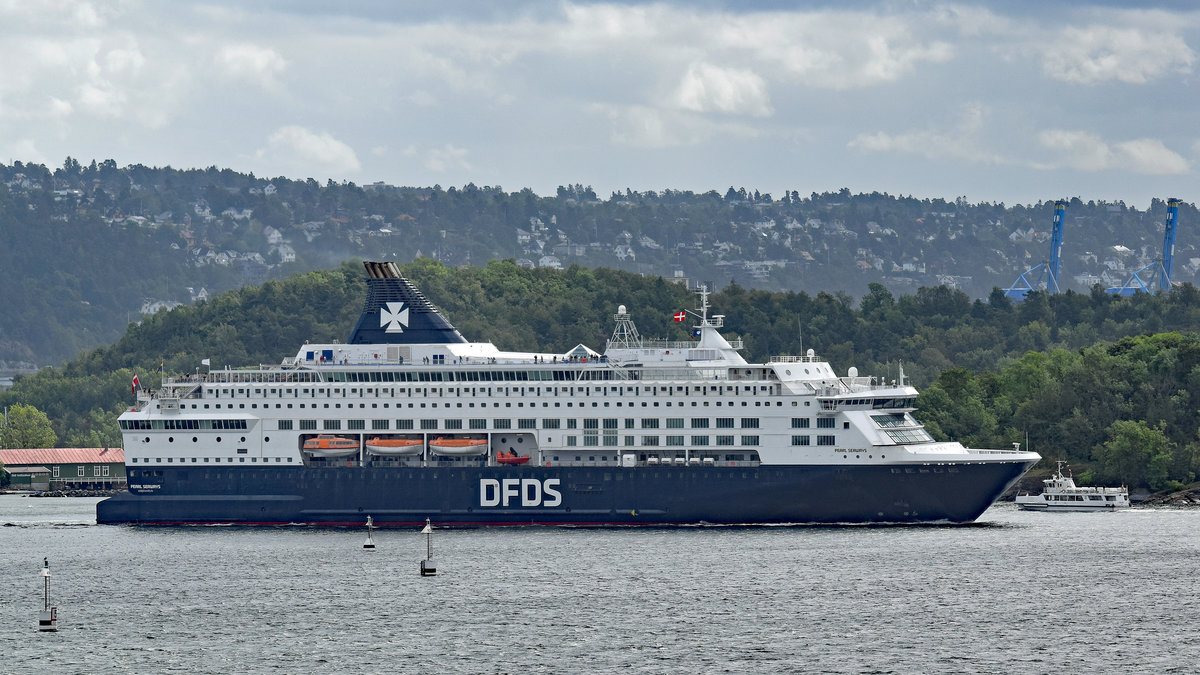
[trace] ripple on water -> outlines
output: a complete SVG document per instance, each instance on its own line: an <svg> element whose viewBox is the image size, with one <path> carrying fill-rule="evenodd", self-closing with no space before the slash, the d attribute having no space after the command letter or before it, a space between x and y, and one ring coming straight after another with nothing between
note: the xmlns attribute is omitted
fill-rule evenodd
<svg viewBox="0 0 1200 675"><path fill-rule="evenodd" d="M550 672L621 669L642 672L985 672L1056 669L1185 672L1200 658L1200 641L1189 620L1200 610L1194 573L1200 511L1162 509L1105 514L1036 514L996 506L973 526L594 529L441 530L434 537L439 576L423 579L417 572L426 542L416 531L377 530L375 552L361 550L362 532L305 528L147 528L94 526L94 500L1 498L0 559L9 611L2 614L7 659L70 672L300 672L383 671ZM54 603L61 608L62 631L48 635L32 631L42 596L38 571L43 555L52 559Z"/></svg>

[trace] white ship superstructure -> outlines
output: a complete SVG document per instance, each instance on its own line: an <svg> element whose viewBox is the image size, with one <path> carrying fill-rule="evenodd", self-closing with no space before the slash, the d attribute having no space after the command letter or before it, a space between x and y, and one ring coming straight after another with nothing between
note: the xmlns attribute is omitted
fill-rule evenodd
<svg viewBox="0 0 1200 675"><path fill-rule="evenodd" d="M709 315L708 292L701 290L693 341L642 340L624 305L615 314L616 327L602 355L583 346L559 353L502 351L489 342L469 342L389 263L366 263L374 284L359 325L348 343L306 344L281 365L219 370L165 380L160 390L140 394L138 407L121 416L132 494L164 497L172 493L168 478L182 469L294 468L261 476L277 492L296 479L314 496L321 491L313 480L395 480L407 470L412 480L429 479L434 469L458 469L456 481L468 481L470 502L423 507L445 522L494 522L488 507L537 504L518 516L537 522L692 522L694 513L721 513L708 507L656 502L643 489L691 500L689 481L734 486L768 468L790 468L774 477L785 482L849 478L848 500L870 485L905 484L905 476L941 476L953 494L975 495L979 488L958 483L978 468L1008 487L1039 455L1015 450L971 450L956 442L935 442L912 415L918 391L903 380L884 383L850 370L842 377L812 352L750 364L740 355L741 341L722 337L723 315ZM901 491L889 501L810 511L807 495L780 495L747 511L731 503L722 522L833 520L959 520L977 517L926 510L941 501ZM596 509L612 517L582 519L570 501L594 502L601 491L614 505ZM989 505L999 493L967 502L974 513ZM375 522L387 524L386 509L375 508ZM208 480L240 478L239 474L213 473ZM300 518L306 522L341 522L338 518ZM462 487L439 479L442 490Z"/></svg>

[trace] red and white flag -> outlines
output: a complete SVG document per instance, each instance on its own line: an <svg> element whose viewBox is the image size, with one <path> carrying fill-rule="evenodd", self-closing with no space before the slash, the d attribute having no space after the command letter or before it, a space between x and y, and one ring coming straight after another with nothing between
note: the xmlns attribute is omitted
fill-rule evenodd
<svg viewBox="0 0 1200 675"><path fill-rule="evenodd" d="M140 382L138 377L136 373L134 373L131 385L131 393L136 394L136 389L140 386Z"/></svg>
<svg viewBox="0 0 1200 675"><path fill-rule="evenodd" d="M673 320L676 322L684 322L686 318L686 314L683 310L673 315Z"/></svg>

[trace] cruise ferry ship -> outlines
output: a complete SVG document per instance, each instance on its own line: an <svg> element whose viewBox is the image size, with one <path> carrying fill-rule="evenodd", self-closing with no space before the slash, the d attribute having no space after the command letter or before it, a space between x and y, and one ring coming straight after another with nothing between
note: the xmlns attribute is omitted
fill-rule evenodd
<svg viewBox="0 0 1200 675"><path fill-rule="evenodd" d="M693 340L669 341L642 339L626 306L617 307L614 332L602 354L581 345L562 353L502 351L489 342L469 342L392 263L366 262L368 294L362 314L347 343L306 344L279 365L220 370L164 380L160 390L139 391L137 406L119 416L127 459L128 491L98 503L97 522L160 524L295 524L361 526L370 515L375 525L525 525L626 525L816 523L957 523L973 521L1041 457L1014 449L971 450L956 442L935 442L912 414L918 391L903 380L883 382L850 370L842 377L812 352L750 364L739 353L742 340L722 337L724 316L711 313L706 290L699 291L698 308L674 317L691 321Z"/></svg>

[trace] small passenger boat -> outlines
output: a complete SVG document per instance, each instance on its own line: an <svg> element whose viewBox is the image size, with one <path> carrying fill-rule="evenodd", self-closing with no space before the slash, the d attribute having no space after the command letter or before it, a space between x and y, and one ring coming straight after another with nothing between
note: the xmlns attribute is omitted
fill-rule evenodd
<svg viewBox="0 0 1200 675"><path fill-rule="evenodd" d="M392 456L418 455L424 451L424 442L420 439L398 438L382 438L376 437L366 441L366 450L373 455Z"/></svg>
<svg viewBox="0 0 1200 675"><path fill-rule="evenodd" d="M485 439L469 438L451 438L439 437L429 442L431 451L435 454L457 456L472 456L487 453L488 443Z"/></svg>
<svg viewBox="0 0 1200 675"><path fill-rule="evenodd" d="M530 456L526 455L518 455L513 451L511 451L507 454L501 453L496 457L496 461L501 464L519 465L528 463L530 460Z"/></svg>
<svg viewBox="0 0 1200 675"><path fill-rule="evenodd" d="M1123 486L1118 488L1076 486L1070 473L1063 475L1064 461L1058 461L1058 468L1050 478L1043 480L1044 488L1040 495L1019 494L1016 498L1016 503L1023 509L1039 511L1109 511L1130 507L1130 502L1127 488Z"/></svg>
<svg viewBox="0 0 1200 675"><path fill-rule="evenodd" d="M356 454L360 448L357 440L325 434L321 435L305 440L303 446L303 451L317 457L341 457Z"/></svg>

